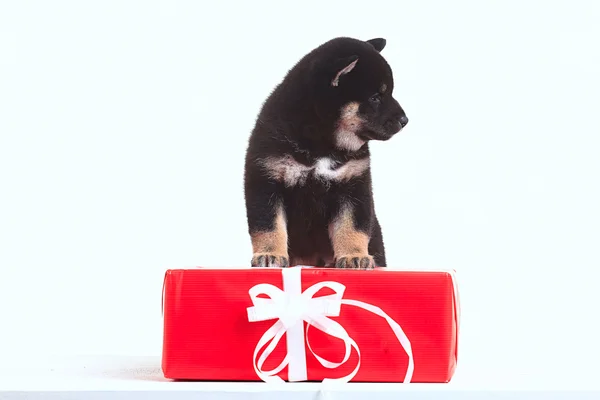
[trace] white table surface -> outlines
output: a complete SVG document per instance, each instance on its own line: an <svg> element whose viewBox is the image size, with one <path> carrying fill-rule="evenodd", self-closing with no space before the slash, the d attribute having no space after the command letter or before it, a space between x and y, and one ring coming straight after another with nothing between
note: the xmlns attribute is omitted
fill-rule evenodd
<svg viewBox="0 0 600 400"><path fill-rule="evenodd" d="M540 399L600 399L600 379L557 379L540 375L535 377L525 376L503 379L500 373L477 376L476 369L459 369L450 384L370 384L356 383L327 387L318 383L300 383L277 385L269 385L259 382L246 383L238 382L173 382L164 378L160 368L160 357L80 357L60 357L31 360L23 359L3 360L0 370L0 399L122 399L225 399L229 400L278 399L285 395L286 400L321 399L378 399L422 399L438 398L449 399L477 399L491 396L495 399L513 399L517 398Z"/></svg>

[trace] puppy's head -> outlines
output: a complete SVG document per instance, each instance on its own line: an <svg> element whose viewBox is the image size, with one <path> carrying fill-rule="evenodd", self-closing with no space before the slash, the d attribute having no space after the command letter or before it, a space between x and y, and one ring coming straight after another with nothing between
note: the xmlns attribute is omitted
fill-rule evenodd
<svg viewBox="0 0 600 400"><path fill-rule="evenodd" d="M364 41L346 38L336 39L330 47L330 56L321 76L320 85L328 85L321 104L326 107L335 120L334 139L337 147L353 151L357 150L366 142L370 140L386 141L404 128L408 123L408 119L403 109L393 96L394 84L392 70L380 53L386 45L386 40L381 38Z"/></svg>

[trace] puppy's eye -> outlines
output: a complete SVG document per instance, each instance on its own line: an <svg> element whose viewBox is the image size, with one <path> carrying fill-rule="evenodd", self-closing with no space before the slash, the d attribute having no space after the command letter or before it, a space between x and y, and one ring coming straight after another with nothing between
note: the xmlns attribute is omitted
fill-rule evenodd
<svg viewBox="0 0 600 400"><path fill-rule="evenodd" d="M376 94L372 96L371 96L369 100L372 103L379 103L381 101L381 97L380 94Z"/></svg>

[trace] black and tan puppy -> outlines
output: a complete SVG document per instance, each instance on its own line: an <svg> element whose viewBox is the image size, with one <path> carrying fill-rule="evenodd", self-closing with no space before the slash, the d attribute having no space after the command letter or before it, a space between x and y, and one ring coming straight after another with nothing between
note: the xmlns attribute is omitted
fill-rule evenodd
<svg viewBox="0 0 600 400"><path fill-rule="evenodd" d="M381 228L375 213L370 170L370 154L368 144L370 140L387 141L409 123L405 113L393 96L394 84L392 70L380 53L386 45L385 39L358 40L350 38L336 38L321 45L302 58L289 72L264 103L250 137L245 163L245 196L248 224L253 250L252 267L286 267L292 265L333 266L340 268L366 269L387 266Z"/></svg>

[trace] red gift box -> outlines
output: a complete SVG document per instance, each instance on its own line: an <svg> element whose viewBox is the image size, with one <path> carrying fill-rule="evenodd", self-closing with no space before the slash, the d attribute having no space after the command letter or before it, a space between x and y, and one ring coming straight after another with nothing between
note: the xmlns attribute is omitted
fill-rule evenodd
<svg viewBox="0 0 600 400"><path fill-rule="evenodd" d="M165 378L184 380L257 381L316 381L331 380L359 382L449 382L456 368L459 319L459 304L454 273L450 271L402 271L383 268L372 270L344 270L325 268L294 267L279 269L264 268L214 269L207 268L168 270L165 276L163 299L164 331L162 367Z"/></svg>

